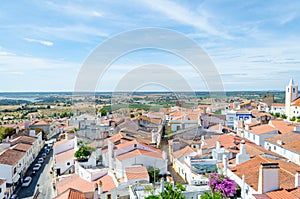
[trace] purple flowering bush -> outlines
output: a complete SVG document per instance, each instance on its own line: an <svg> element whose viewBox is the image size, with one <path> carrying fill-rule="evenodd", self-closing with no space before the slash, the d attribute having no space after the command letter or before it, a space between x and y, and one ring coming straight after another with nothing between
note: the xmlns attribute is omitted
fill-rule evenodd
<svg viewBox="0 0 300 199"><path fill-rule="evenodd" d="M232 180L227 177L228 176L221 175L217 173L211 173L213 174L209 174L208 178L209 180L208 184L211 190L211 193L207 193L200 198L204 199L225 199L235 195L236 193L237 184Z"/></svg>

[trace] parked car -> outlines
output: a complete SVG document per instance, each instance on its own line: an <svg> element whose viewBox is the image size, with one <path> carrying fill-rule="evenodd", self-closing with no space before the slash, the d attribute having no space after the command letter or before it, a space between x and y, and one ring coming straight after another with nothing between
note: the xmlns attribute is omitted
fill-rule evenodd
<svg viewBox="0 0 300 199"><path fill-rule="evenodd" d="M41 165L42 164L35 164L33 168L33 171L38 171L40 169Z"/></svg>
<svg viewBox="0 0 300 199"><path fill-rule="evenodd" d="M44 158L38 158L38 163L41 164L44 162Z"/></svg>
<svg viewBox="0 0 300 199"><path fill-rule="evenodd" d="M32 180L33 179L29 176L28 176L23 180L22 187L28 187L30 184Z"/></svg>
<svg viewBox="0 0 300 199"><path fill-rule="evenodd" d="M13 194L10 198L11 199L18 199L19 197L18 198L17 194Z"/></svg>
<svg viewBox="0 0 300 199"><path fill-rule="evenodd" d="M45 153L43 153L42 156L44 158L46 158L47 154Z"/></svg>

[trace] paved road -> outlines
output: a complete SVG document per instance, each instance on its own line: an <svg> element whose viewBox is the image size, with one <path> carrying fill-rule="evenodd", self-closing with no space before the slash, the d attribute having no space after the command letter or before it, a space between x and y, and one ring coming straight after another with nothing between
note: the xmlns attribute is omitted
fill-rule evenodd
<svg viewBox="0 0 300 199"><path fill-rule="evenodd" d="M50 199L54 198L54 191L52 187L52 175L50 174L51 168L53 165L53 151L51 150L37 174L33 177L32 181L29 187L23 188L22 187L18 193L19 198L28 199L32 199L37 190L38 188L39 190L39 194L37 198L40 199ZM29 173L31 169L30 167L29 171Z"/></svg>

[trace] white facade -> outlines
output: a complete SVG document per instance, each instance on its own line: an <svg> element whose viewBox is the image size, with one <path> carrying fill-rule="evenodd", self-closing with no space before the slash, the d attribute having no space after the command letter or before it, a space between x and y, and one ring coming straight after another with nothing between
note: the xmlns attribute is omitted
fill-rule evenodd
<svg viewBox="0 0 300 199"><path fill-rule="evenodd" d="M294 101L299 97L298 92L298 85L295 85L293 79L291 79L288 86L286 87L285 102L285 113L286 115L289 119L295 116L295 117L300 116L300 107L298 106L292 106L293 101Z"/></svg>
<svg viewBox="0 0 300 199"><path fill-rule="evenodd" d="M265 140L265 139L270 138L277 134L278 134L278 130L274 130L263 134L258 134L260 135L251 132L251 130L249 131L250 130L245 130L244 133L244 138L246 138L257 145L262 146L264 146Z"/></svg>
<svg viewBox="0 0 300 199"><path fill-rule="evenodd" d="M5 195L6 189L6 181L2 179L0 179L1 184L0 185L0 198L3 199L5 198L6 194Z"/></svg>
<svg viewBox="0 0 300 199"><path fill-rule="evenodd" d="M280 155L297 164L300 165L300 154L299 154L296 152L289 150L285 148L284 149L284 145L276 144L272 143L268 141L265 141L265 143L264 148L271 151L276 153Z"/></svg>
<svg viewBox="0 0 300 199"><path fill-rule="evenodd" d="M280 115L285 114L285 106L279 105L274 104L274 105L271 106L271 108L270 112L274 114L279 113Z"/></svg>

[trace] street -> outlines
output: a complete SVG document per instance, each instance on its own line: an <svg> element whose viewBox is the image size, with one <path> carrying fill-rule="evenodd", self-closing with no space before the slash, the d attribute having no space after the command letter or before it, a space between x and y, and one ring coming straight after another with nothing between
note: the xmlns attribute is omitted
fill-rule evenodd
<svg viewBox="0 0 300 199"><path fill-rule="evenodd" d="M52 185L52 174L50 174L51 168L53 164L53 150L51 150L49 154L47 156L45 160L37 174L32 177L32 181L29 187L21 188L17 195L18 195L19 198L26 199L32 199L38 188L39 190L39 194L37 198L40 199L51 199L55 197L54 191ZM31 168L33 167L30 167L28 172L26 173L30 174L31 172Z"/></svg>

